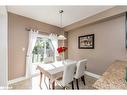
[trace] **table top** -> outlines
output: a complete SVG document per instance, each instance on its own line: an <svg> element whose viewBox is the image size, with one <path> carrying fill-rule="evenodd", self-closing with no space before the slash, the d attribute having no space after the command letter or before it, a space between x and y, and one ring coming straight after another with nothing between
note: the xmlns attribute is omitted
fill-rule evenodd
<svg viewBox="0 0 127 95"><path fill-rule="evenodd" d="M64 66L71 63L76 63L76 61L70 60L66 60L63 62L64 61L59 61L52 63L44 64L40 64L37 66L37 70L38 69L49 78L53 81L54 80L58 78L62 77L64 69Z"/></svg>
<svg viewBox="0 0 127 95"><path fill-rule="evenodd" d="M102 76L101 78L94 83L93 87L97 89L127 89L127 83L125 81L125 68L127 64L127 61L123 61L117 60L116 61L112 63Z"/></svg>

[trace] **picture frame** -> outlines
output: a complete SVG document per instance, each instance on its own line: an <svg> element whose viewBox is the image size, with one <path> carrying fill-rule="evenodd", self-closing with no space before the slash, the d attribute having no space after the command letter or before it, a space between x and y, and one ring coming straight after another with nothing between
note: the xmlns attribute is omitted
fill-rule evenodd
<svg viewBox="0 0 127 95"><path fill-rule="evenodd" d="M81 49L94 49L94 37L95 39L94 34L88 34L90 35L79 36L78 39L78 48Z"/></svg>

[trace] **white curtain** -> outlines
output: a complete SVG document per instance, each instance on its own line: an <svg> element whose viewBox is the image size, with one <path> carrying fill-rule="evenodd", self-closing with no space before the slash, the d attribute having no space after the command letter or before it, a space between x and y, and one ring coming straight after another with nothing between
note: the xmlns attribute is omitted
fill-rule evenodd
<svg viewBox="0 0 127 95"><path fill-rule="evenodd" d="M55 61L57 61L57 58L56 58L58 55L57 49L58 47L58 39L56 34L52 34L52 32L49 36L49 38L50 38L54 48L54 51Z"/></svg>
<svg viewBox="0 0 127 95"><path fill-rule="evenodd" d="M38 31L32 30L29 32L29 41L27 53L26 60L26 78L27 78L31 77L32 71L32 50L33 50L37 39L38 33Z"/></svg>

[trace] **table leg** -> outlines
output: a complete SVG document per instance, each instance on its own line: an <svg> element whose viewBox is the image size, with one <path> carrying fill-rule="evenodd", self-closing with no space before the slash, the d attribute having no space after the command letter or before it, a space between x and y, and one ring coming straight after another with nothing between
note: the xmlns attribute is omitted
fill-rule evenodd
<svg viewBox="0 0 127 95"><path fill-rule="evenodd" d="M49 89L51 89L50 86L50 78L49 81Z"/></svg>
<svg viewBox="0 0 127 95"><path fill-rule="evenodd" d="M40 74L40 85L39 83L40 89L42 89L41 85L42 81L42 77L43 73L41 71Z"/></svg>
<svg viewBox="0 0 127 95"><path fill-rule="evenodd" d="M55 81L53 81L52 84L52 88L54 91L55 87Z"/></svg>

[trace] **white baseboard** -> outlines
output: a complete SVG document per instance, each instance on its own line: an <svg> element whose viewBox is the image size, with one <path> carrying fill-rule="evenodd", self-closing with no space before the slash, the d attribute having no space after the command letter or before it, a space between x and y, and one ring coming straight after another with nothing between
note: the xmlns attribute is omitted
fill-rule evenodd
<svg viewBox="0 0 127 95"><path fill-rule="evenodd" d="M30 77L26 77L28 78L24 77L26 76L18 78L11 80L8 81L8 85L22 81L28 79L39 75L40 74L35 74Z"/></svg>
<svg viewBox="0 0 127 95"><path fill-rule="evenodd" d="M85 71L85 74L92 77L99 79L101 76L87 71Z"/></svg>
<svg viewBox="0 0 127 95"><path fill-rule="evenodd" d="M11 80L8 81L8 85L22 81L28 79L28 77L27 79L24 75L24 77L22 77ZM92 77L99 79L101 76L87 71L85 71L85 74ZM38 75L40 74L36 74L34 75L33 75L29 78L34 77Z"/></svg>
<svg viewBox="0 0 127 95"><path fill-rule="evenodd" d="M26 76L22 77L11 80L8 81L8 85L11 84L25 80L26 80L26 77L24 77Z"/></svg>

